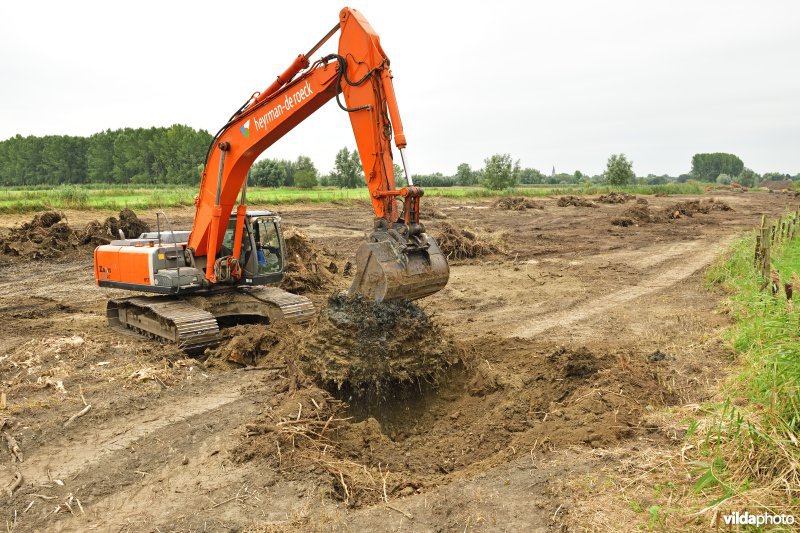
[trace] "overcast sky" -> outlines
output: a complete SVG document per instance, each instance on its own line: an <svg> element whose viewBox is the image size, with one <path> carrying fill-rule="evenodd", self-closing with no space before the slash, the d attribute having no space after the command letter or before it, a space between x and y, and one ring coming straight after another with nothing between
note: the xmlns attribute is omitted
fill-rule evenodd
<svg viewBox="0 0 800 533"><path fill-rule="evenodd" d="M451 175L462 161L480 168L488 155L506 151L526 165L544 171L601 173L609 154L623 152L632 160L638 175L688 172L693 153L721 151L738 154L753 170L800 173L800 1L693 1L419 2L407 1L354 3L376 30L391 61L398 101L408 141L409 167L416 173L440 171ZM167 1L71 1L4 2L0 23L0 140L14 135L89 134L108 128L166 126L179 122L214 132L252 92L265 88L299 53L304 52L337 22L342 0L173 2ZM321 171L328 172L340 147L355 145L347 117L332 101L266 152L263 157L282 158L310 155ZM335 38L318 55L335 50Z"/></svg>

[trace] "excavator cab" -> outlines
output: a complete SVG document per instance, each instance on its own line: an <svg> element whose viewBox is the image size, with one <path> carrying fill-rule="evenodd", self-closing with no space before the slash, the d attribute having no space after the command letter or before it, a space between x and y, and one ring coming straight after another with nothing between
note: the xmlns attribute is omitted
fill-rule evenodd
<svg viewBox="0 0 800 533"><path fill-rule="evenodd" d="M283 272L285 263L284 250L284 244L280 216L270 211L247 211L242 236L242 243L240 256L238 260L243 269L243 275L240 283L244 285L262 285L279 283L283 278ZM222 240L220 256L228 256L233 255L236 223L236 218L231 218Z"/></svg>

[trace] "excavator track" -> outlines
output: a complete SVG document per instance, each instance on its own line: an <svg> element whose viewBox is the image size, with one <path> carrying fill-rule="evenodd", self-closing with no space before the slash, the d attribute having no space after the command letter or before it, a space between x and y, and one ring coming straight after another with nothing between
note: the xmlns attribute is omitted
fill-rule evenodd
<svg viewBox="0 0 800 533"><path fill-rule="evenodd" d="M180 297L166 296L142 296L111 300L107 303L107 320L110 327L117 330L177 344L184 351L192 355L201 354L206 348L216 346L221 340L218 318L228 317L257 316L270 323L290 322L297 323L310 320L314 313L313 303L307 298L272 287L264 287L208 295Z"/></svg>
<svg viewBox="0 0 800 533"><path fill-rule="evenodd" d="M198 308L181 299L165 297L133 297L122 299L110 300L107 305L107 317L109 326L115 329L177 344L182 349L188 353L202 352L206 347L211 347L219 343L220 339L218 322L213 314Z"/></svg>

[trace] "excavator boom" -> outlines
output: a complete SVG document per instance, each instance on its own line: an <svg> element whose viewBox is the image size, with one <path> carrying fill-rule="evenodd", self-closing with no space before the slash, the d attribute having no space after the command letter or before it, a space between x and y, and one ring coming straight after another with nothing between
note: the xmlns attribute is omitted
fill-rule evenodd
<svg viewBox="0 0 800 533"><path fill-rule="evenodd" d="M446 285L450 273L446 260L419 222L419 201L423 193L421 188L412 186L396 190L391 140L402 152L406 143L389 68L389 60L381 46L379 37L363 16L354 9L343 8L338 24L308 53L299 55L285 71L264 92L254 96L234 115L215 137L208 154L196 203L197 209L188 245L196 258L206 256L206 278L211 283L217 282L215 272L220 260L217 256L237 198L245 185L248 170L260 154L331 99L336 98L338 105L349 114L375 216L375 229L357 254L357 270L352 292L362 293L377 300L402 298L415 299L434 293ZM340 33L338 53L327 55L309 66L309 57L339 29ZM244 217L244 208L239 208L236 214L238 221ZM241 224L237 224L236 243L240 242ZM402 214L398 208L397 199L403 200ZM238 257L238 250L234 250L233 257Z"/></svg>
<svg viewBox="0 0 800 533"><path fill-rule="evenodd" d="M214 137L207 154L191 232L174 230L159 217L156 231L114 241L95 250L95 279L99 286L160 294L155 297L138 296L109 301L106 315L112 327L177 343L188 351L201 351L219 341L219 324L250 317L271 322L304 322L314 314L310 299L288 293L274 286L283 279L286 263L279 215L268 211L249 211L246 206L246 176L255 159L266 149L333 98L349 116L362 163L375 217L373 230L356 252L356 272L350 291L378 301L403 298L416 299L443 289L450 275L447 260L419 221L419 206L423 191L408 180L410 186L396 190L391 141L403 152L406 142L396 101L388 59L373 28L356 10L344 8L336 25L308 53L297 56L288 68L262 93L255 93L228 121ZM310 64L309 57L339 30L339 50Z"/></svg>

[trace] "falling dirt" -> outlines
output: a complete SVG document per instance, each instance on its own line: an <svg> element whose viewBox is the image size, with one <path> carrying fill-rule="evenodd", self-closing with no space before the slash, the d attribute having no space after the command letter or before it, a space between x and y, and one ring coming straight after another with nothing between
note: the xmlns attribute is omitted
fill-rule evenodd
<svg viewBox="0 0 800 533"><path fill-rule="evenodd" d="M499 245L491 241L490 237L476 233L467 229L457 229L455 226L448 223L441 223L439 226L440 230L434 237L440 249L448 259L462 259L475 258L495 253L501 252Z"/></svg>
<svg viewBox="0 0 800 533"><path fill-rule="evenodd" d="M539 202L523 197L503 197L495 202L494 206L499 209L506 210L523 211L527 209L544 209L544 206Z"/></svg>
<svg viewBox="0 0 800 533"><path fill-rule="evenodd" d="M596 203L584 197L573 196L563 196L558 198L557 203L558 207L567 207L571 206L578 207L597 207Z"/></svg>
<svg viewBox="0 0 800 533"><path fill-rule="evenodd" d="M390 399L389 395L400 389L412 387L417 388L423 383L436 383L445 371L460 360L452 344L444 333L417 304L402 300L377 303L360 295L351 296L339 292L329 298L314 324L307 329L307 334L298 340L297 358L304 371L322 385L333 391L343 391L366 398L370 401L383 402Z"/></svg>

